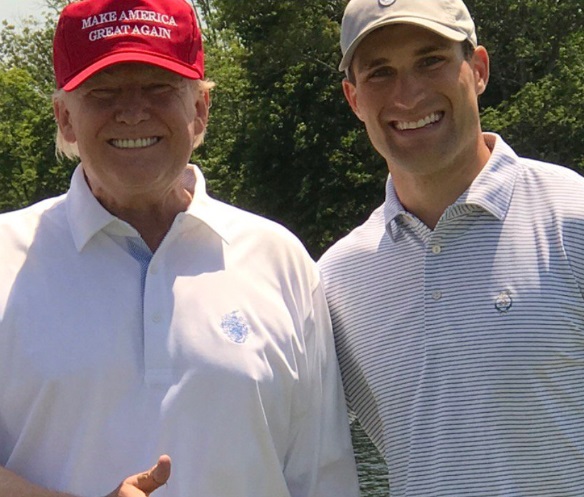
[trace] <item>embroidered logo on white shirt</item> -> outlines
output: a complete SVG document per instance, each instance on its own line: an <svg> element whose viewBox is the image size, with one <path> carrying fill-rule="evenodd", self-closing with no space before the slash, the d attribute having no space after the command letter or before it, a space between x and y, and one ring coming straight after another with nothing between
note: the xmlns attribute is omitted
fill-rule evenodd
<svg viewBox="0 0 584 497"><path fill-rule="evenodd" d="M240 311L237 310L223 316L221 323L221 327L223 331L229 339L236 343L244 343L247 339L250 333L250 328L248 322Z"/></svg>

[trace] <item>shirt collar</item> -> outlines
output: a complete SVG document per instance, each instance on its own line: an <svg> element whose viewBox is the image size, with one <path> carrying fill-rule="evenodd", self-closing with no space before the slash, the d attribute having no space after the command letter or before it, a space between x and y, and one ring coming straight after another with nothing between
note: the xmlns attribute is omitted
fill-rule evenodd
<svg viewBox="0 0 584 497"><path fill-rule="evenodd" d="M76 248L80 252L95 235L104 230L123 236L136 236L136 231L132 227L109 212L100 204L91 191L84 176L83 167L79 164L73 174L69 191L67 195L66 206L68 220ZM182 180L185 187L193 193L193 199L185 212L178 215L195 222L199 221L204 223L227 243L229 243L228 226L216 207L219 202L213 199L207 194L205 180L201 171L196 165L188 165L185 169Z"/></svg>
<svg viewBox="0 0 584 497"><path fill-rule="evenodd" d="M384 208L385 225L388 233L394 241L396 241L399 233L400 227L399 219L408 215L407 211L404 208L399 200L395 191L391 174L389 174L386 184L386 196Z"/></svg>
<svg viewBox="0 0 584 497"><path fill-rule="evenodd" d="M227 243L230 244L230 225L227 217L219 206L224 204L209 196L206 190L206 184L204 176L199 167L195 165L188 165L185 171L184 177L192 186L193 190L193 199L186 211L185 214L204 223Z"/></svg>
<svg viewBox="0 0 584 497"><path fill-rule="evenodd" d="M520 170L517 166L519 158L511 148L504 141L501 137L493 133L483 133L485 141L492 151L490 159L466 192L460 197L456 204L469 204L479 206L501 221L506 217L512 197L517 176Z"/></svg>
<svg viewBox="0 0 584 497"><path fill-rule="evenodd" d="M480 207L501 221L505 218L509 208L515 183L519 168L515 167L518 162L518 157L499 135L492 133L483 133L484 140L492 151L489 160L470 186L455 203L454 206L466 204ZM385 221L388 233L395 240L400 228L399 218L410 216L401 204L396 194L391 176L389 174L386 186L386 197L384 207Z"/></svg>
<svg viewBox="0 0 584 497"><path fill-rule="evenodd" d="M115 221L116 218L104 208L93 195L85 179L82 166L78 165L73 174L70 187L66 200L66 208L67 216L76 248L80 252L92 237L111 223Z"/></svg>

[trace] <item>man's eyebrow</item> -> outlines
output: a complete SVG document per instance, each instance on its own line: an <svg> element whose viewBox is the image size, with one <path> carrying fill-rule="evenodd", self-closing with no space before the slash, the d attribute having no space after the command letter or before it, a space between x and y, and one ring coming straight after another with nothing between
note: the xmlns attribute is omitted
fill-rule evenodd
<svg viewBox="0 0 584 497"><path fill-rule="evenodd" d="M446 41L444 42L435 42L430 45L426 45L419 48L414 51L414 56L418 57L430 54L439 51L445 50L450 48L451 44ZM391 64L391 60L387 57L383 56L368 60L364 60L359 64L358 64L361 69L370 69L370 68L388 64Z"/></svg>
<svg viewBox="0 0 584 497"><path fill-rule="evenodd" d="M365 60L360 64L359 65L361 69L368 69L382 65L388 64L391 61L386 57L377 57L377 58L369 60Z"/></svg>
<svg viewBox="0 0 584 497"><path fill-rule="evenodd" d="M446 42L442 43L438 43L438 42L431 45L427 45L417 49L414 53L415 56L421 56L425 55L450 48L451 44Z"/></svg>

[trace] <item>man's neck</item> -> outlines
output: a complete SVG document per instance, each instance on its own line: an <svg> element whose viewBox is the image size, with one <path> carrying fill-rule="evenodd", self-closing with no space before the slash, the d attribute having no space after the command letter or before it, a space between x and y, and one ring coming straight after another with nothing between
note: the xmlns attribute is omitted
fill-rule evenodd
<svg viewBox="0 0 584 497"><path fill-rule="evenodd" d="M491 151L485 142L481 138L475 154L474 152L470 159L463 160L464 164L454 164L437 169L434 174L424 175L411 173L389 166L395 190L399 200L405 209L413 214L431 229L435 228L444 212L465 192L480 173L490 157Z"/></svg>
<svg viewBox="0 0 584 497"><path fill-rule="evenodd" d="M105 209L118 218L126 222L136 229L152 252L155 252L170 229L177 215L187 210L194 196L194 185L183 185L184 178L177 178L175 183L164 189L145 189L141 187L132 192L129 188L119 187L114 191L104 187L97 181L92 181L85 173L85 178L90 189L95 197Z"/></svg>

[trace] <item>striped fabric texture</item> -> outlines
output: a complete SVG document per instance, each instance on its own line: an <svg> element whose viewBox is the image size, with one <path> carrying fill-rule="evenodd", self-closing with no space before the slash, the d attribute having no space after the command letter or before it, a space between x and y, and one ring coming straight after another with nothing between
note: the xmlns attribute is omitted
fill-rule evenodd
<svg viewBox="0 0 584 497"><path fill-rule="evenodd" d="M447 209L433 232L401 207L388 178L385 204L373 212L369 220L331 248L319 261L330 307L348 404L387 461L391 497L580 497L584 496L584 178L566 168L520 158L496 135L484 134L493 151L487 166L457 202Z"/></svg>

